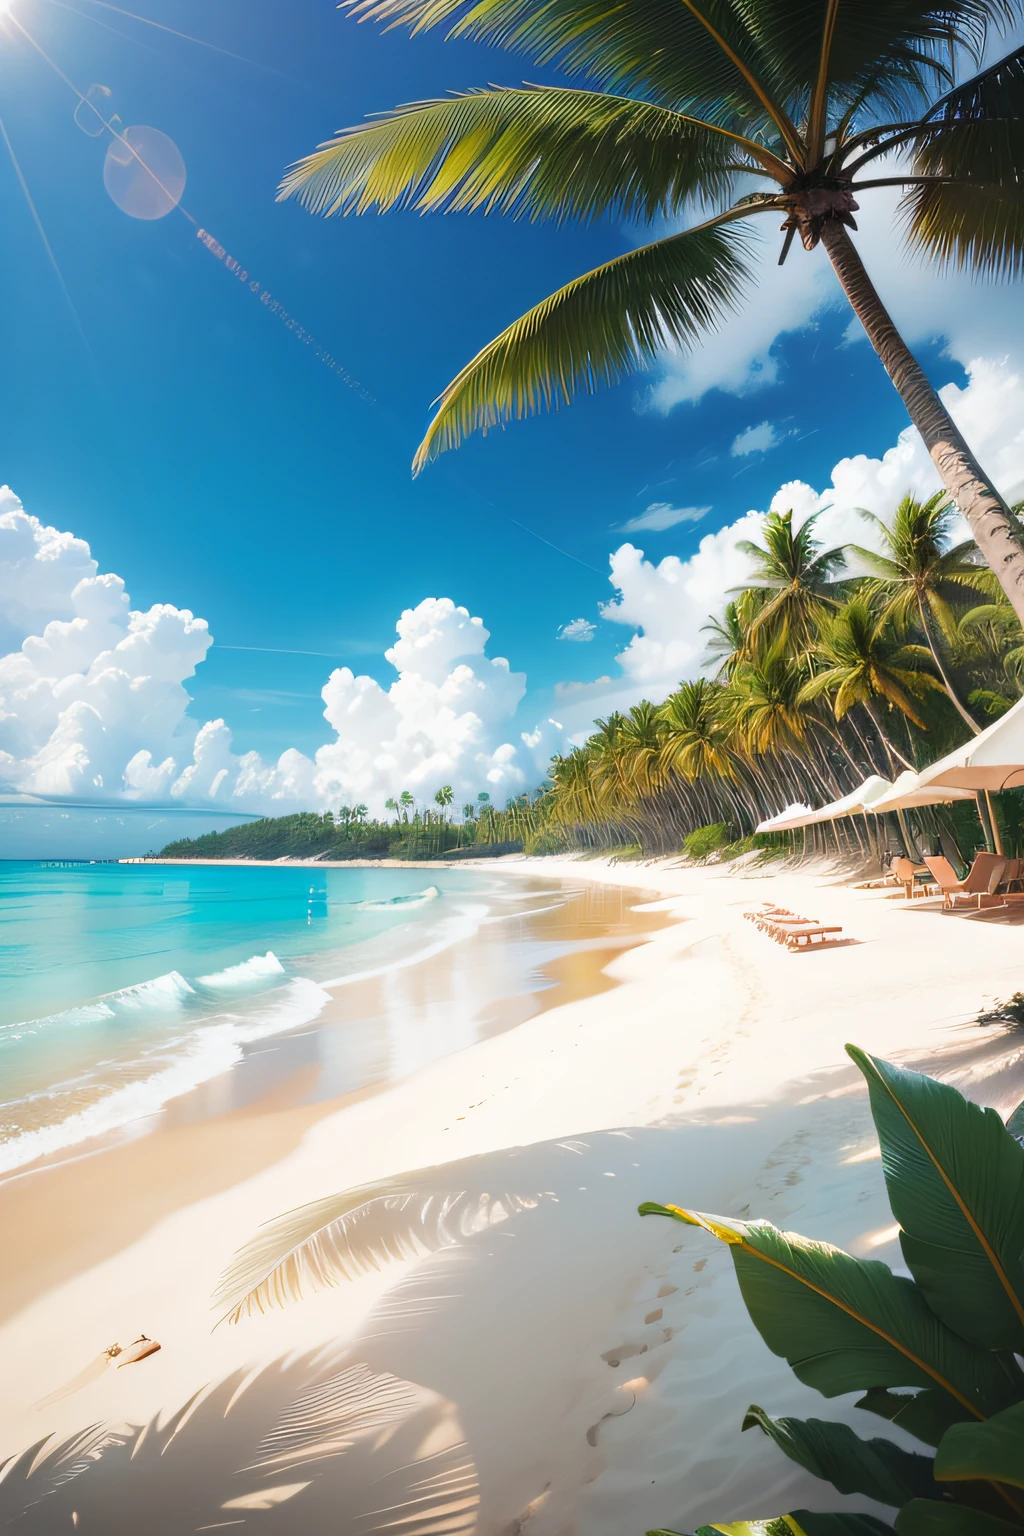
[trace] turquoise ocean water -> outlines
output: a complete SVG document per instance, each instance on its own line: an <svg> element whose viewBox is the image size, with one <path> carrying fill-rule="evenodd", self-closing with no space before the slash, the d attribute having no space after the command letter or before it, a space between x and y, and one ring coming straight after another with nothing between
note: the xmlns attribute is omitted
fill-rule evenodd
<svg viewBox="0 0 1024 1536"><path fill-rule="evenodd" d="M231 1068L252 1041L313 1022L331 998L323 983L336 984L401 969L472 934L501 897L499 880L467 871L226 866L84 865L0 862L0 1173L140 1121L176 1096Z"/></svg>

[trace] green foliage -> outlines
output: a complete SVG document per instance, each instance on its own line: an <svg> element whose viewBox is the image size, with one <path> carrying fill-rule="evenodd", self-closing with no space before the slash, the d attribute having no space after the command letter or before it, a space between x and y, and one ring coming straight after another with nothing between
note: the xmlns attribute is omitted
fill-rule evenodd
<svg viewBox="0 0 1024 1536"><path fill-rule="evenodd" d="M936 1454L911 1453L884 1438L862 1439L849 1426L816 1419L773 1418L752 1405L742 1429L760 1428L791 1459L844 1494L860 1494L896 1509L896 1536L993 1536L1024 1531L1024 1410L1024 1372L1017 1357L1024 1346L1024 1149L1014 1133L1024 1105L1005 1127L999 1116L966 1100L954 1088L847 1047L867 1082L887 1188L911 1280L894 1275L887 1266L778 1229L767 1222L723 1219L679 1207L646 1203L639 1212L666 1216L703 1230L728 1245L747 1311L769 1349L787 1359L798 1378L827 1397L864 1389L858 1406L904 1429ZM800 1510L781 1517L780 1529L812 1536L854 1531L867 1516L814 1516ZM772 1528L742 1522L706 1528L722 1532Z"/></svg>
<svg viewBox="0 0 1024 1536"><path fill-rule="evenodd" d="M732 829L724 823L714 823L697 828L686 837L683 847L688 857L695 859L703 859L727 846L732 840Z"/></svg>
<svg viewBox="0 0 1024 1536"><path fill-rule="evenodd" d="M705 222L638 248L571 282L529 311L479 352L444 390L415 462L416 469L472 432L558 405L656 357L668 338L686 346L715 328L743 282L745 266L735 223L770 214L805 246L814 249L828 220L856 229L853 213L878 184L903 187L906 238L936 260L994 275L1017 275L1024 256L1024 133L1024 68L1020 49L949 89L951 66L980 63L990 31L1020 18L1018 0L955 0L949 4L863 0L841 6L833 0L636 0L627 7L586 0L345 0L350 14L414 32L443 25L450 36L492 43L564 72L570 86L498 87L406 106L344 131L290 168L279 191L324 216L394 209L494 212L529 219L651 221L702 208ZM885 154L884 176L874 177L874 162Z"/></svg>

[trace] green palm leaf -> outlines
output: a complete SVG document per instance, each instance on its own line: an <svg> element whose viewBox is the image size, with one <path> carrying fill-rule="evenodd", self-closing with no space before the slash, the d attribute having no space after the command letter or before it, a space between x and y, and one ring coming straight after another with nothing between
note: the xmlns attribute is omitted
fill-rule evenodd
<svg viewBox="0 0 1024 1536"><path fill-rule="evenodd" d="M625 254L570 283L524 315L481 351L447 387L413 464L415 473L440 452L456 446L466 434L571 401L579 389L590 391L649 359L668 339L684 346L718 323L741 293L747 274L742 258L743 240L739 232L711 222Z"/></svg>
<svg viewBox="0 0 1024 1536"><path fill-rule="evenodd" d="M779 1230L767 1222L734 1222L677 1207L642 1204L640 1214L661 1214L705 1230L729 1246L747 1311L771 1351L786 1358L799 1379L828 1397L869 1387L938 1386L980 1420L1000 1410L1021 1395L1024 1379L1012 1359L980 1351L955 1334L930 1311L917 1287L878 1261L860 1261L834 1247Z"/></svg>
<svg viewBox="0 0 1024 1536"><path fill-rule="evenodd" d="M1021 1525L1012 1523L995 1516L962 1506L923 1500L913 1500L900 1511L895 1524L896 1536L1020 1536Z"/></svg>
<svg viewBox="0 0 1024 1536"><path fill-rule="evenodd" d="M940 1443L935 1460L935 1477L944 1482L957 1482L984 1479L1005 1483L1017 1488L1024 1488L1024 1401L1005 1410L983 1424L960 1424L949 1429Z"/></svg>
<svg viewBox="0 0 1024 1536"><path fill-rule="evenodd" d="M688 198L718 199L731 190L737 169L754 170L745 142L694 119L652 104L580 89L527 87L490 89L409 105L345 132L293 166L281 184L279 199L295 196L309 211L326 216L410 207L422 212L498 212L516 217L588 220L603 216L647 221L679 212ZM763 147L751 143L754 155L764 154Z"/></svg>
<svg viewBox="0 0 1024 1536"><path fill-rule="evenodd" d="M941 1493L934 1482L932 1458L906 1451L885 1439L861 1440L848 1425L815 1419L801 1420L787 1417L774 1420L754 1404L744 1419L743 1430L759 1426L788 1457L817 1477L831 1483L840 1493L865 1495L881 1503L898 1507L915 1497L939 1497Z"/></svg>
<svg viewBox="0 0 1024 1536"><path fill-rule="evenodd" d="M926 1076L896 1068L849 1045L846 1049L867 1080L892 1212L901 1227L900 1242L908 1265L932 1310L951 1328L980 1348L1024 1351L1024 1149L1008 1131L995 1111L970 1103L955 1090Z"/></svg>

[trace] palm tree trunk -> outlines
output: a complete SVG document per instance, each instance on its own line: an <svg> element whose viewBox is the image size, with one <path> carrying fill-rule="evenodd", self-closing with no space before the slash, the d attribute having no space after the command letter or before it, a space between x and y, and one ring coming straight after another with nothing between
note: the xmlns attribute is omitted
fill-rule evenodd
<svg viewBox="0 0 1024 1536"><path fill-rule="evenodd" d="M945 691L958 712L976 736L981 733L981 728L973 719L960 699L947 674L931 632L925 606L920 592L918 592L918 604L921 624L932 659L940 675Z"/></svg>
<svg viewBox="0 0 1024 1536"><path fill-rule="evenodd" d="M969 525L978 546L997 577L1019 620L1024 624L1024 531L984 472L939 397L901 337L873 285L846 228L836 219L824 220L821 238L842 287L905 405L946 488Z"/></svg>

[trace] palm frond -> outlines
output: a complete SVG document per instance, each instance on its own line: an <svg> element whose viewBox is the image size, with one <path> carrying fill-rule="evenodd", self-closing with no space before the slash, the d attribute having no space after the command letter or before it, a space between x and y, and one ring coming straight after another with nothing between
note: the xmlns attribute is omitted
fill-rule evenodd
<svg viewBox="0 0 1024 1536"><path fill-rule="evenodd" d="M716 326L738 299L748 275L742 256L745 244L739 231L712 222L632 251L574 280L529 311L478 353L441 395L435 415L413 462L417 474L432 457L459 444L468 433L570 403L579 390L590 391L651 359L669 340L683 347Z"/></svg>
<svg viewBox="0 0 1024 1536"><path fill-rule="evenodd" d="M436 1252L540 1203L542 1193L509 1191L495 1192L459 1188L456 1181L468 1171L462 1164L452 1164L366 1184L301 1207L265 1225L252 1241L239 1250L214 1292L213 1305L234 1323L247 1314L292 1303L308 1290L331 1286L381 1267L389 1261L419 1257Z"/></svg>
<svg viewBox="0 0 1024 1536"><path fill-rule="evenodd" d="M492 212L533 219L592 219L604 216L647 221L679 211L690 197L720 201L733 185L737 171L755 169L747 154L764 155L762 147L657 105L586 90L530 86L516 89L497 87L410 105L345 131L291 168L279 187L279 200L295 196L310 212L327 216L408 207L424 212Z"/></svg>
<svg viewBox="0 0 1024 1536"><path fill-rule="evenodd" d="M758 6L735 0L634 0L627 6L611 6L600 0L466 0L342 0L348 14L418 33L445 24L448 37L467 38L528 56L538 63L557 66L571 76L581 76L603 90L638 96L727 123L742 116L767 141L777 131L764 107L764 95L779 95L785 84L777 77L779 59L767 28L759 25Z"/></svg>

